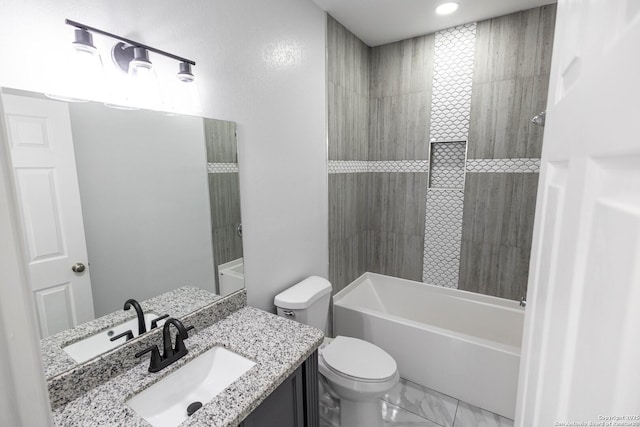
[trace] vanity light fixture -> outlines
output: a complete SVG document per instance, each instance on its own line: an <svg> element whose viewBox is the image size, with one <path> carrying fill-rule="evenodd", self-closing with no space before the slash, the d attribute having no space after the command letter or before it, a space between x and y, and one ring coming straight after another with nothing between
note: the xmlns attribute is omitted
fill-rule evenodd
<svg viewBox="0 0 640 427"><path fill-rule="evenodd" d="M177 75L177 78L182 82L186 83L190 83L194 82L195 78L192 72L191 64L186 62L181 62L179 65L179 71Z"/></svg>
<svg viewBox="0 0 640 427"><path fill-rule="evenodd" d="M104 71L102 61L99 53L93 42L92 34L83 28L76 28L74 32L74 39L70 48L64 50L63 57L64 66L52 69L51 78L64 95L52 93L45 93L49 98L70 102L85 102L92 98L98 97L104 85Z"/></svg>
<svg viewBox="0 0 640 427"><path fill-rule="evenodd" d="M453 13L458 10L459 6L460 6L458 2L445 2L437 6L435 10L436 14L441 15L448 15Z"/></svg>
<svg viewBox="0 0 640 427"><path fill-rule="evenodd" d="M127 95L128 101L138 105L149 106L158 105L160 100L160 92L154 67L149 57L150 52L175 60L179 62L179 70L177 77L179 82L192 83L195 79L192 68L196 63L194 61L112 33L74 21L66 19L65 23L76 28L73 45L78 52L89 53L93 52L99 56L93 42L92 33L99 34L119 41L112 47L111 56L117 68L129 76L129 83L127 89Z"/></svg>

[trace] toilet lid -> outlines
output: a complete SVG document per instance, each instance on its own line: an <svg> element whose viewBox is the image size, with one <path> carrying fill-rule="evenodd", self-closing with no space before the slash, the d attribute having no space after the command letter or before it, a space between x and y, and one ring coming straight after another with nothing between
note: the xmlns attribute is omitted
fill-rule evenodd
<svg viewBox="0 0 640 427"><path fill-rule="evenodd" d="M329 344L323 348L321 356L329 368L351 377L359 378L371 381L382 381L391 377L396 373L397 367L395 360L387 353L383 350L375 345L366 341L350 337L338 336Z"/></svg>

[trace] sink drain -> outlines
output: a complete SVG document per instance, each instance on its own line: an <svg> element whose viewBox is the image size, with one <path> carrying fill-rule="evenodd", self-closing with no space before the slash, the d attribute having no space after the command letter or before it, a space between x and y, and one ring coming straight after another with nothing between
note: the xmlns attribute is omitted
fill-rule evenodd
<svg viewBox="0 0 640 427"><path fill-rule="evenodd" d="M191 403L187 408L187 412L188 416L190 416L202 407L202 403L198 401Z"/></svg>

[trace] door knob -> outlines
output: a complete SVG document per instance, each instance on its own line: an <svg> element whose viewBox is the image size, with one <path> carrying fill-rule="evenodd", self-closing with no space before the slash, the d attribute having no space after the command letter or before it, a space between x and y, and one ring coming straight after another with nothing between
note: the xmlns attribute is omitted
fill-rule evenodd
<svg viewBox="0 0 640 427"><path fill-rule="evenodd" d="M72 271L76 273L80 273L84 272L86 267L85 266L83 263L75 263L72 267Z"/></svg>

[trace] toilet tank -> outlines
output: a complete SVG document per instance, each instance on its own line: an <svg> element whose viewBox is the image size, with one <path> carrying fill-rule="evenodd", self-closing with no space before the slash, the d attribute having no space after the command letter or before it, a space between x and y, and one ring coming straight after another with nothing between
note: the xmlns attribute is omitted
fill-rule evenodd
<svg viewBox="0 0 640 427"><path fill-rule="evenodd" d="M277 308L278 315L315 327L323 331L326 335L328 332L328 324L331 293L332 288L330 281L318 276L312 276L281 292L275 297L274 302Z"/></svg>

